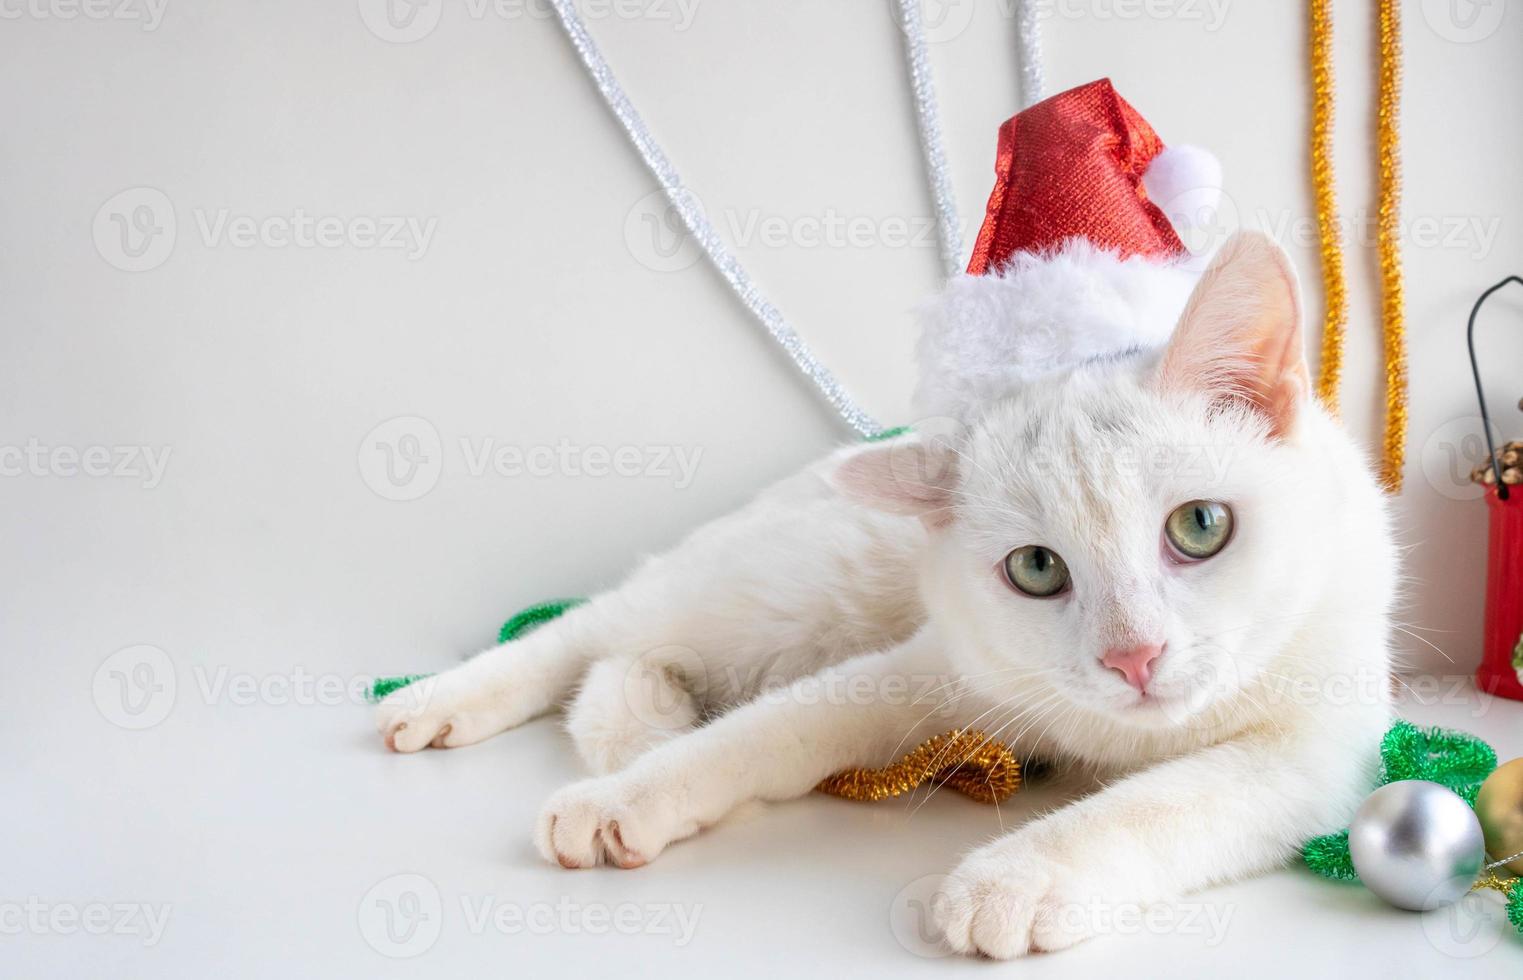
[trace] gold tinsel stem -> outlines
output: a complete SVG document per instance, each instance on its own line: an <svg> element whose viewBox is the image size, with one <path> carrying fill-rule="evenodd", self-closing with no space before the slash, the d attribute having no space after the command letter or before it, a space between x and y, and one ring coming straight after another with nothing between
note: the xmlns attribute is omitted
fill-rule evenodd
<svg viewBox="0 0 1523 980"><path fill-rule="evenodd" d="M1325 307L1321 357L1317 389L1319 397L1331 414L1339 416L1339 393L1347 316L1347 303L1341 235L1338 220L1335 182L1332 166L1332 137L1334 106L1334 86L1331 57L1332 35L1331 0L1310 0L1310 52L1313 96L1311 144L1311 170L1320 240L1321 264Z"/></svg>
<svg viewBox="0 0 1523 980"><path fill-rule="evenodd" d="M1378 176L1377 201L1377 244L1382 286L1381 306L1385 389L1385 405L1381 481L1388 493L1401 490L1408 416L1408 388L1404 314L1404 285L1399 246L1400 171L1399 152L1399 112L1402 51L1399 0L1377 0L1379 54L1377 120ZM1309 0L1312 93L1311 166L1320 242L1323 284L1326 305L1317 393L1332 415L1340 414L1340 390L1348 310L1341 232L1339 227L1332 155L1334 105L1332 0Z"/></svg>
<svg viewBox="0 0 1523 980"><path fill-rule="evenodd" d="M816 788L821 792L857 801L876 801L905 794L928 781L946 785L980 802L999 804L1021 787L1021 767L1010 749L979 731L954 730L929 739L896 762L881 769L849 769L823 780Z"/></svg>
<svg viewBox="0 0 1523 980"><path fill-rule="evenodd" d="M1404 321L1404 285L1399 246L1399 217L1401 182L1399 159L1399 116L1402 55L1400 10L1398 0L1380 0L1378 14L1380 55L1377 136L1379 159L1378 247L1383 289L1383 328L1385 371L1385 421L1382 481L1388 493L1399 493L1402 484L1408 409L1407 368Z"/></svg>
<svg viewBox="0 0 1523 980"><path fill-rule="evenodd" d="M1493 870L1473 886L1472 891L1493 890L1509 896L1513 888L1517 887L1521 879L1514 877L1503 877Z"/></svg>

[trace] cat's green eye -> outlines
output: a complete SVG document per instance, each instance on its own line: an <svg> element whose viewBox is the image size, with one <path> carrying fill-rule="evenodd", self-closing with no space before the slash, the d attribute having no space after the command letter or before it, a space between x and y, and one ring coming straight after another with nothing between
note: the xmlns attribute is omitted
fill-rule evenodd
<svg viewBox="0 0 1523 980"><path fill-rule="evenodd" d="M1233 527L1233 514L1225 504L1211 501L1197 500L1183 504L1172 512L1166 521L1165 533L1173 547L1185 558L1191 560L1202 560L1213 556L1222 550L1230 538Z"/></svg>
<svg viewBox="0 0 1523 980"><path fill-rule="evenodd" d="M1034 597L1048 597L1056 595L1068 589L1070 578L1068 569L1062 558L1055 552L1042 546L1030 545L1013 550L1004 560L1004 572L1008 583L1021 592Z"/></svg>

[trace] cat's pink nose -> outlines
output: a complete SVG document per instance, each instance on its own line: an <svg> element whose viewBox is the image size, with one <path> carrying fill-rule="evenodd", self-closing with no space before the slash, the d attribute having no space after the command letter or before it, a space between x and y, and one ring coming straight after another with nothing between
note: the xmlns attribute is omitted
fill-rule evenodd
<svg viewBox="0 0 1523 980"><path fill-rule="evenodd" d="M1164 651L1162 644L1145 644L1107 650L1102 659L1103 665L1122 674L1128 683L1144 694L1152 676L1152 666Z"/></svg>

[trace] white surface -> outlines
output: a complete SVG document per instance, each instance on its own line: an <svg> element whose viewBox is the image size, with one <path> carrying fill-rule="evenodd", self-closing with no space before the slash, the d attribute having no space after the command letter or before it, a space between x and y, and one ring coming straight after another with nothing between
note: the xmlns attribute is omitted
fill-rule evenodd
<svg viewBox="0 0 1523 980"><path fill-rule="evenodd" d="M548 595L585 593L828 446L841 434L702 264L667 272L650 236L651 185L541 9L509 3L506 16L450 1L435 31L411 44L389 44L367 29L355 3L169 3L159 21L69 18L67 1L0 4L0 200L0 448L150 447L171 453L162 481L73 475L66 456L0 481L0 730L8 735L0 899L173 903L169 932L151 951L119 937L0 935L7 975L237 975L401 973L360 939L355 910L369 885L401 869L433 877L448 911L429 966L657 969L661 958L695 971L922 967L887 932L887 910L901 887L993 828L989 811L939 800L916 815L812 800L677 849L640 876L565 876L532 864L525 829L538 801L573 768L546 723L468 753L399 760L380 754L362 709L303 707L270 687L245 708L215 682L436 669L485 641L506 612ZM635 98L758 279L869 408L893 422L908 415L912 306L935 285L934 244L897 241L929 213L888 0L701 3L685 31L655 17L589 21ZM1407 2L1406 216L1425 232L1407 243L1414 411L1408 491L1399 504L1414 586L1406 619L1450 653L1454 667L1414 640L1410 658L1465 674L1478 654L1484 511L1449 474L1448 450L1476 451L1461 326L1474 294L1515 267L1523 244L1516 162L1523 153L1519 4L1473 5L1491 31L1470 44L1443 2ZM1168 140L1213 146L1243 222L1280 232L1309 284L1317 282L1305 176L1303 14L1291 4L1233 2L1217 24L1204 3L1151 5L1173 16L1125 16L1128 5L1081 2L1046 22L1053 90L1109 74ZM1242 905L1225 946L1201 950L1179 936L1104 943L1034 966L1038 972L1186 962L1206 971L1336 973L1378 945L1392 975L1425 975L1437 961L1420 928L1353 895L1285 875L1222 893ZM933 47L955 184L970 240L988 189L996 127L1015 107L1008 26L999 4L950 3ZM458 898L703 902L699 932L681 953L659 938L463 935ZM652 446L698 456L697 476L586 477L558 464L548 476L471 475L460 444ZM399 216L435 230L421 258L361 247L237 246L200 229L219 217L290 218L299 210L345 222ZM1370 18L1362 2L1339 0L1339 157L1343 206L1359 212L1370 198ZM102 720L91 687L108 656L142 643L164 650L179 682L178 707L159 727L128 733ZM380 497L372 428L398 415L424 418L442 440L438 485L408 503ZM179 222L173 248L158 268L128 273L110 265L115 195L136 187L162 192ZM1356 431L1374 435L1373 258L1360 248L1349 259L1355 309L1345 402ZM1523 299L1506 295L1483 325L1490 364L1516 363ZM810 245L815 223L866 217L866 245L844 233ZM1499 742L1523 753L1517 710L1485 716ZM1510 380L1491 379L1502 432L1518 435ZM1516 944L1470 968L1517 972Z"/></svg>
<svg viewBox="0 0 1523 980"><path fill-rule="evenodd" d="M740 977L964 975L990 966L954 958L923 961L934 949L913 932L929 875L945 874L965 847L1055 800L1039 788L997 810L942 793L918 810L899 800L865 806L818 796L749 812L672 848L646 869L568 871L544 864L528 836L540 802L578 767L569 745L549 719L467 749L402 757L387 753L369 730L368 711L348 705L206 703L193 668L181 667L175 710L153 730L125 734L103 720L80 692L48 722L21 725L0 782L5 899L75 906L101 901L169 906L167 927L155 945L137 936L24 932L0 937L5 976L223 977L428 975ZM1517 977L1523 946L1492 899L1423 917L1390 909L1362 889L1321 881L1300 868L1194 897L1153 929L1121 922L1120 934L1007 968L1024 976L1433 977L1463 970L1470 977ZM1523 706L1434 689L1440 705L1412 712L1420 720L1465 727L1493 740L1505 758L1523 754ZM396 947L385 939L387 887L438 895L429 922ZM537 928L471 924L485 903L550 918ZM648 932L588 934L627 902L639 907ZM680 911L694 927L687 942L671 933ZM417 954L396 962L377 950Z"/></svg>

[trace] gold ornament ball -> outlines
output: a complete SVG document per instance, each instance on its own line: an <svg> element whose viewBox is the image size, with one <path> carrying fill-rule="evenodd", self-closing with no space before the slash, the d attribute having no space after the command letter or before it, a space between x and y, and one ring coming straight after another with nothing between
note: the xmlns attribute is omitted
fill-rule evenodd
<svg viewBox="0 0 1523 980"><path fill-rule="evenodd" d="M1476 800L1476 811L1484 831L1487 851L1492 860L1501 860L1523 852L1523 757L1502 765L1485 780ZM1514 874L1523 875L1523 856L1506 866Z"/></svg>

